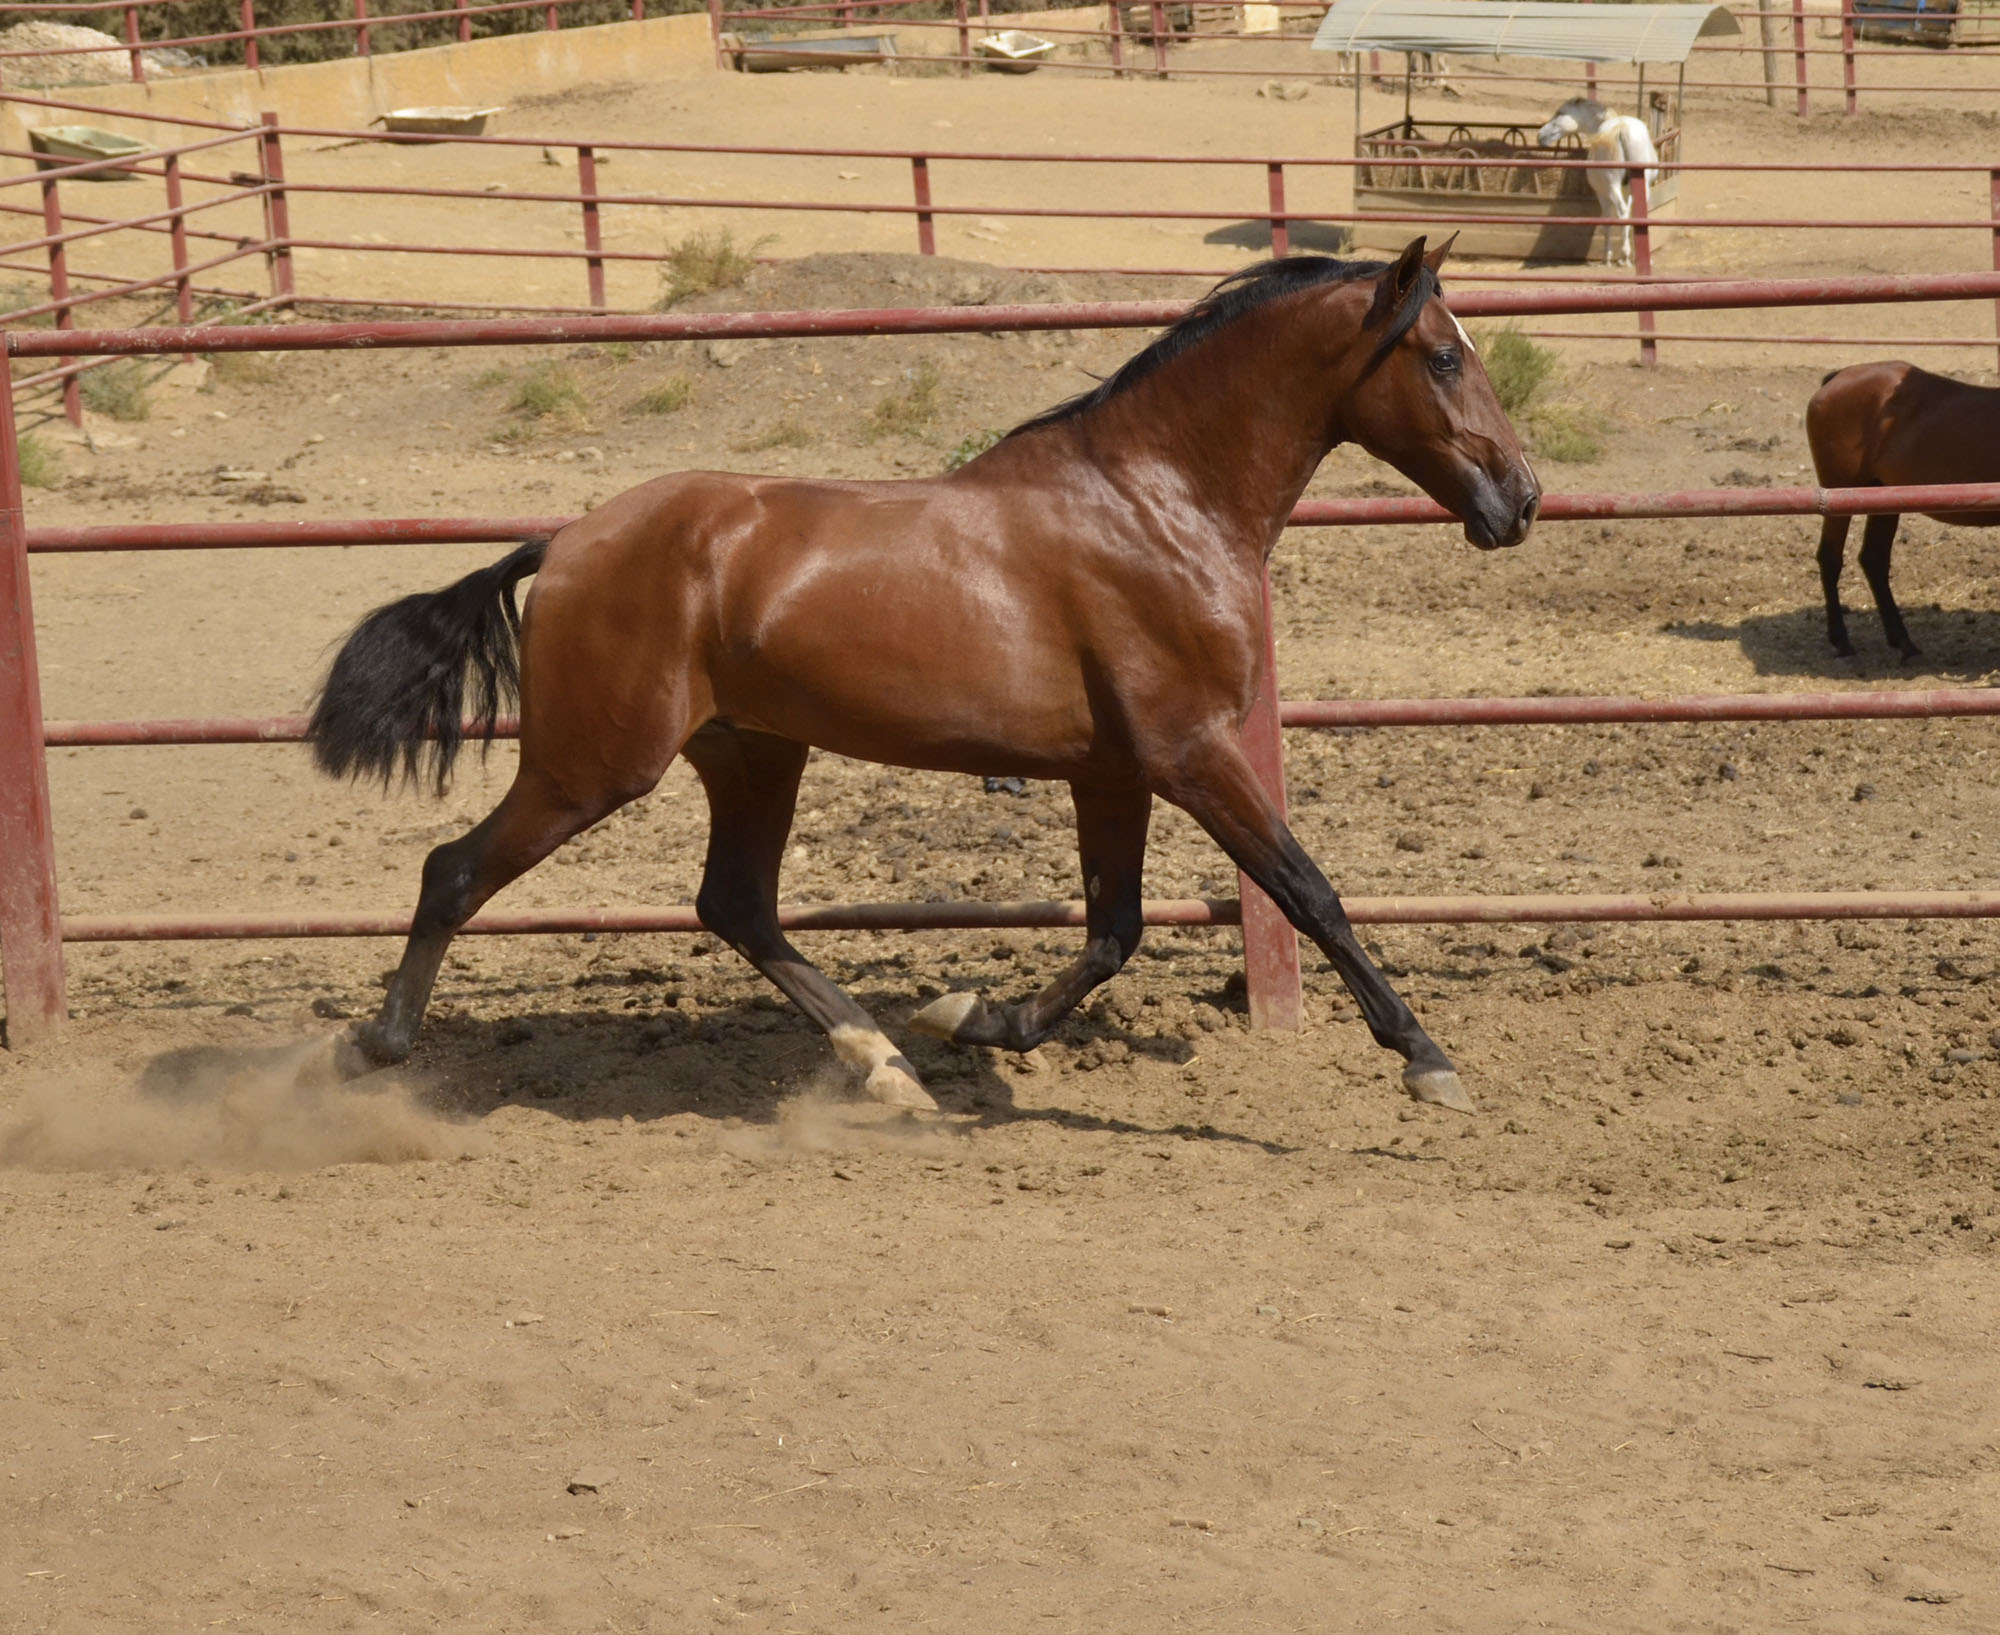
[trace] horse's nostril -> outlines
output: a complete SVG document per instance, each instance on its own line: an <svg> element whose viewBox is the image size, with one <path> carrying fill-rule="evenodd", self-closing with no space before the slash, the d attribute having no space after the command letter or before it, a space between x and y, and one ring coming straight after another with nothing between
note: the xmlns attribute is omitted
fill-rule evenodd
<svg viewBox="0 0 2000 1635"><path fill-rule="evenodd" d="M1524 505L1520 515L1524 529L1532 525L1538 515L1541 496L1537 495L1529 498Z"/></svg>

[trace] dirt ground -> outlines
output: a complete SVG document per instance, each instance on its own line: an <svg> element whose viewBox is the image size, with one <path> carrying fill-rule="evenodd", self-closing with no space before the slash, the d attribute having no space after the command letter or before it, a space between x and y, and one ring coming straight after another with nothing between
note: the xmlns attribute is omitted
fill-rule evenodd
<svg viewBox="0 0 2000 1635"><path fill-rule="evenodd" d="M1231 932L1156 933L1103 996L1028 1060L907 1042L945 1112L922 1122L856 1104L821 1038L709 938L468 938L453 951L417 1058L359 1090L315 1085L298 1055L378 997L390 942L74 946L67 1035L0 1058L0 1626L23 1631L1129 1629L1979 1632L2000 1622L1995 948L1971 924L1376 930L1367 939L1466 1075L1474 1119L1410 1105L1331 976L1311 961L1304 1034L1248 1032ZM675 465L893 477L1085 386L1140 338L1046 336L293 357L171 371L139 423L94 422L30 522L574 511ZM1287 744L1298 833L1347 893L1981 887L1999 814L1985 722L1293 733ZM2000 653L2000 540L1906 522L1897 585L1925 660L1895 666L1854 574L1855 662L1825 648L1805 521L1547 526L1518 552L1482 557L1447 529L1294 530L1275 558L1282 678L1290 697L1736 690L1987 683ZM505 747L439 802L317 782L294 746L58 751L51 763L67 912L406 907L426 849L487 809L508 777ZM492 558L474 548L37 557L34 584L50 717L291 713L357 614ZM1066 796L818 759L809 772L785 883L791 900L1074 896ZM1594 463L1542 463L1550 488L1641 489L1804 480L1803 401L1843 349L1672 350L1659 370L1572 346L1553 400L1605 444ZM704 819L694 780L682 771L507 892L503 905L684 902L696 888ZM1026 992L1072 952L1073 938L1030 932L805 939L891 1032L941 991ZM1033 275L824 245L711 302L745 307L1156 293L1158 281ZM1148 895L1229 894L1229 865L1177 812L1158 813ZM1313 493L1405 492L1400 478L1343 449ZM539 418L510 407L530 379L574 389ZM763 89L773 121L830 83ZM1124 107L1178 87L1103 86Z"/></svg>

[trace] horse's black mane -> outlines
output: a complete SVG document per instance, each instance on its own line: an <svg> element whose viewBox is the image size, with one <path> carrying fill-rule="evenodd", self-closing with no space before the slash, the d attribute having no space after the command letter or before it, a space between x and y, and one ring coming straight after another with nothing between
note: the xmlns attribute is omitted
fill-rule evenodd
<svg viewBox="0 0 2000 1635"><path fill-rule="evenodd" d="M1180 320L1098 385L1019 424L1008 433L1010 437L1075 418L1126 391L1219 330L1263 304L1301 290L1323 284L1351 282L1379 275L1391 264L1383 261L1345 261L1329 257L1300 255L1259 262L1226 277ZM1410 298L1395 316L1375 348L1378 359L1409 329L1430 297L1439 291L1435 275L1423 268Z"/></svg>

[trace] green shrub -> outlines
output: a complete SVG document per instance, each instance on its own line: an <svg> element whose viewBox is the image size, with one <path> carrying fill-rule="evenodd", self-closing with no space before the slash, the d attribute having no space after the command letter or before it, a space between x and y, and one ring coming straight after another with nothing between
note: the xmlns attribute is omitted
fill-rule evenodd
<svg viewBox="0 0 2000 1635"><path fill-rule="evenodd" d="M930 430L939 413L938 392L942 377L938 366L928 359L904 373L906 384L877 403L863 424L864 441L874 441L891 436L908 439L921 437Z"/></svg>
<svg viewBox="0 0 2000 1635"><path fill-rule="evenodd" d="M738 246L728 228L702 229L670 246L663 257L661 294L657 306L663 311L682 300L741 284L753 269L758 253L773 241L768 235L745 247Z"/></svg>
<svg viewBox="0 0 2000 1635"><path fill-rule="evenodd" d="M79 378L80 399L87 410L121 422L142 422L150 417L149 384L142 365L128 360L84 372Z"/></svg>
<svg viewBox="0 0 2000 1635"><path fill-rule="evenodd" d="M969 435L951 449L946 456L942 468L947 473L956 470L996 445L1006 437L1006 431L990 428Z"/></svg>
<svg viewBox="0 0 2000 1635"><path fill-rule="evenodd" d="M521 379L508 405L512 411L537 420L555 416L581 417L587 406L582 391L569 371L554 363L542 362L531 367Z"/></svg>
<svg viewBox="0 0 2000 1635"><path fill-rule="evenodd" d="M1483 337L1479 344L1482 363L1502 409L1510 415L1525 409L1560 369L1556 351L1537 343L1510 326Z"/></svg>
<svg viewBox="0 0 2000 1635"><path fill-rule="evenodd" d="M733 445L736 452L752 453L778 449L804 449L819 442L819 433L791 416L786 416L758 436Z"/></svg>
<svg viewBox="0 0 2000 1635"><path fill-rule="evenodd" d="M24 486L48 489L58 487L62 480L61 462L58 453L35 432L25 432L18 439L18 454L21 479Z"/></svg>
<svg viewBox="0 0 2000 1635"><path fill-rule="evenodd" d="M1538 408L1527 419L1528 442L1536 454L1558 463L1591 463L1602 457L1603 446L1581 410L1571 405L1559 404Z"/></svg>
<svg viewBox="0 0 2000 1635"><path fill-rule="evenodd" d="M651 415L665 415L678 412L691 401L695 390L694 378L684 373L677 373L633 401L632 408L634 412Z"/></svg>

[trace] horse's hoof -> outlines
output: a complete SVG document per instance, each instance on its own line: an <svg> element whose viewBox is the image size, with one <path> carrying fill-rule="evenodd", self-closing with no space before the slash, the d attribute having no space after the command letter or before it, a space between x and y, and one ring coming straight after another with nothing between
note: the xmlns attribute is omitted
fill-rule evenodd
<svg viewBox="0 0 2000 1635"><path fill-rule="evenodd" d="M985 1004L980 996L970 991L944 995L911 1016L908 1026L914 1031L946 1041L956 1041L961 1029L970 1021L984 1016Z"/></svg>
<svg viewBox="0 0 2000 1635"><path fill-rule="evenodd" d="M869 1097L886 1105L920 1111L937 1111L937 1104L909 1069L894 1062L885 1062L869 1073L863 1088Z"/></svg>
<svg viewBox="0 0 2000 1635"><path fill-rule="evenodd" d="M1456 1072L1448 1068L1420 1070L1406 1069L1403 1075L1403 1086L1415 1100L1467 1114L1476 1113L1476 1106L1464 1089Z"/></svg>

